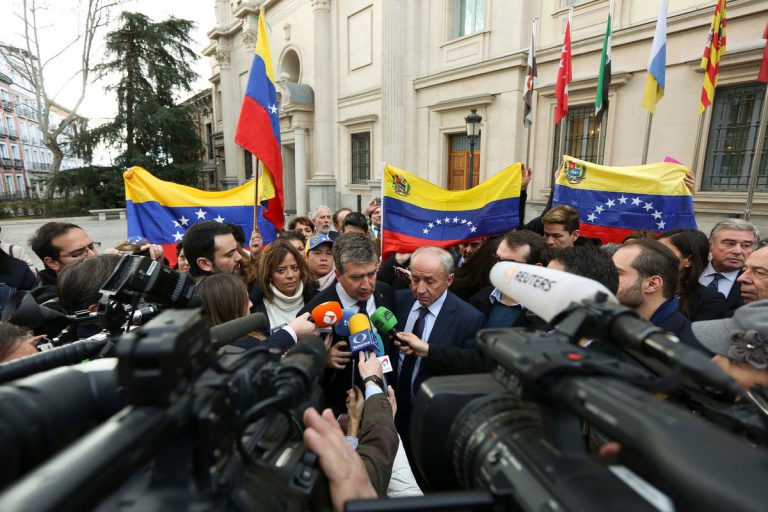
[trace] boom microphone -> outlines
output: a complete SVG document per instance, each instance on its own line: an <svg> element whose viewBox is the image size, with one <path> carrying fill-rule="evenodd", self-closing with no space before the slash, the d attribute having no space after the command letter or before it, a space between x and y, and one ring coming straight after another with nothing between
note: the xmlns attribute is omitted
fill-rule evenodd
<svg viewBox="0 0 768 512"><path fill-rule="evenodd" d="M217 348L235 341L246 336L251 332L256 331L262 331L266 330L268 321L266 316L262 313L254 313L249 315L214 326L210 328L210 335L213 345Z"/></svg>
<svg viewBox="0 0 768 512"><path fill-rule="evenodd" d="M358 312L350 318L349 325L350 334L349 343L351 352L354 354L361 351L368 351L377 352L378 345L371 329L371 325L367 316Z"/></svg>
<svg viewBox="0 0 768 512"><path fill-rule="evenodd" d="M616 298L605 286L595 281L573 274L543 267L512 262L499 262L491 270L490 277L491 283L505 295L512 297L525 307L549 323L561 313L567 311L573 302L580 302L585 299L593 299L597 293L603 293L607 296L609 301L616 303Z"/></svg>
<svg viewBox="0 0 768 512"><path fill-rule="evenodd" d="M623 347L644 364L658 372L658 360L667 365L680 367L686 375L707 389L737 396L742 394L732 378L718 368L704 352L683 344L663 330L638 317L630 309L618 305L614 296L601 284L587 278L552 269L510 262L500 262L493 267L490 274L491 282L502 292L517 299L521 304L549 322L558 320L560 313L582 307L604 315L607 321L595 322L591 325L590 337L613 341ZM599 292L604 294L605 300L594 300ZM560 324L556 326L560 331L564 326ZM648 361L648 356L657 361Z"/></svg>
<svg viewBox="0 0 768 512"><path fill-rule="evenodd" d="M319 329L327 329L327 332L330 332L330 328L338 322L343 316L342 308L340 303L335 301L330 301L319 304L312 310L311 315L313 322L317 325Z"/></svg>

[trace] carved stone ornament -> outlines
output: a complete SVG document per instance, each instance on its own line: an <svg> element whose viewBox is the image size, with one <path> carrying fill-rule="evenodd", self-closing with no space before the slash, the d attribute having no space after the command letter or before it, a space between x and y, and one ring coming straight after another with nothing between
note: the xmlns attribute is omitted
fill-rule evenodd
<svg viewBox="0 0 768 512"><path fill-rule="evenodd" d="M291 27L290 23L285 23L283 24L283 28L286 41L290 41L291 35Z"/></svg>
<svg viewBox="0 0 768 512"><path fill-rule="evenodd" d="M250 50L253 50L255 47L257 39L257 32L252 30L245 30L242 34L243 45Z"/></svg>
<svg viewBox="0 0 768 512"><path fill-rule="evenodd" d="M231 59L231 55L229 51L220 49L216 53L216 58L217 62L221 68L229 68Z"/></svg>
<svg viewBox="0 0 768 512"><path fill-rule="evenodd" d="M313 10L330 10L330 6L331 0L311 0L311 5Z"/></svg>

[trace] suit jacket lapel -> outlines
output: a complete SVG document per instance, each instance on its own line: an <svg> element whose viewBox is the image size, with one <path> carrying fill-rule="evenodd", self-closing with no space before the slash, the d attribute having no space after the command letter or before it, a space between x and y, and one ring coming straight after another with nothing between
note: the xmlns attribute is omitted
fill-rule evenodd
<svg viewBox="0 0 768 512"><path fill-rule="evenodd" d="M445 339L452 339L450 330L454 322L456 308L456 304L449 292L429 335L429 343L435 345L442 345Z"/></svg>

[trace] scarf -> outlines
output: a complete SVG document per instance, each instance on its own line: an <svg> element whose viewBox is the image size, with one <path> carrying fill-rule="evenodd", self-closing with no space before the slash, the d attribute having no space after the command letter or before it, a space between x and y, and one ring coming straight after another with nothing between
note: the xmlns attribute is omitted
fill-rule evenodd
<svg viewBox="0 0 768 512"><path fill-rule="evenodd" d="M300 283L298 288L294 296L287 296L283 294L270 283L270 287L274 297L272 301L264 300L267 314L270 324L272 330L288 323L295 319L297 314L304 306L303 293L303 283Z"/></svg>
<svg viewBox="0 0 768 512"><path fill-rule="evenodd" d="M330 286L334 282L335 278L335 272L333 267L329 273L317 279L318 287L318 291L324 290Z"/></svg>

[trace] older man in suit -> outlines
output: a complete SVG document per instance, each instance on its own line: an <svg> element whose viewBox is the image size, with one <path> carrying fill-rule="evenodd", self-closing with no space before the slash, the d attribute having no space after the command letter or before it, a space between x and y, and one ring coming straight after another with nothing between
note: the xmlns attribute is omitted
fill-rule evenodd
<svg viewBox="0 0 768 512"><path fill-rule="evenodd" d="M484 317L478 310L447 290L453 280L453 257L445 250L434 247L422 247L413 253L411 260L411 290L398 290L396 294L399 344L404 351L398 356L395 375L397 406L396 424L406 447L406 451L410 451L409 436L410 413L414 398L422 382L440 371L435 366L430 367L430 351L451 347L467 349L475 347L475 335L484 323ZM425 344L427 348L416 353L409 348Z"/></svg>
<svg viewBox="0 0 768 512"><path fill-rule="evenodd" d="M719 292L725 297L729 310L729 315L744 303L741 296L741 283L737 280L741 274L746 260L753 252L759 239L759 233L755 225L747 221L739 219L727 219L716 224L712 230L709 238L711 259L699 278L699 283L706 287Z"/></svg>
<svg viewBox="0 0 768 512"><path fill-rule="evenodd" d="M377 308L382 306L394 311L394 296L392 288L385 283L378 283L376 279L378 258L374 244L367 236L357 233L345 233L336 240L333 247L333 253L337 283L319 293L298 313L311 312L317 305L327 302L339 302L343 308L371 316ZM331 347L326 354L326 369L323 385L326 403L337 415L345 411L346 390L351 386L353 375L351 361L352 357L347 340L334 333Z"/></svg>

